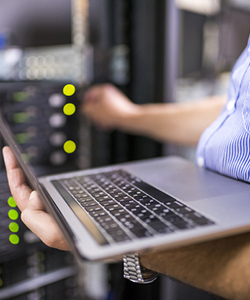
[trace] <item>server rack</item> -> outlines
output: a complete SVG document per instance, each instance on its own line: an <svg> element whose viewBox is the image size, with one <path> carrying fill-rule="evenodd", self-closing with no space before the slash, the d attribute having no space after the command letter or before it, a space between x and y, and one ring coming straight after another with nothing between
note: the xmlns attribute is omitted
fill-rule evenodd
<svg viewBox="0 0 250 300"><path fill-rule="evenodd" d="M97 16L99 21L90 23L90 41L94 48L95 82L111 82L115 84L133 101L139 104L165 101L166 97L163 91L165 87L166 78L162 78L164 74L163 65L166 64L164 57L164 43L166 30L162 30L166 21L166 15L162 12L166 9L167 1L126 1L122 0L114 1L100 0L102 1L90 1L90 15ZM106 147L95 147L93 155L92 165L100 165L157 156L162 155L162 145L146 138L136 137L118 132L114 132L110 134L97 132L93 133L93 144L97 145L105 143ZM118 67L122 64L122 68Z"/></svg>
<svg viewBox="0 0 250 300"><path fill-rule="evenodd" d="M65 89L69 84L46 82L1 82L0 89L1 111L5 114L9 124L27 160L31 163L36 174L40 175L58 170L63 171L78 168L77 157L77 149L65 149L67 142L73 143L77 147L79 143L77 134L79 125L73 108L77 106L77 100L74 92L71 96ZM59 294L61 299L81 299L83 291L78 284L78 279L79 270L71 253L64 252L50 249L42 244L35 235L24 226L20 218L20 213L8 188L6 175L1 160L1 193L0 198L1 212L1 221L0 232L1 236L0 277L0 299L38 299L55 299Z"/></svg>
<svg viewBox="0 0 250 300"><path fill-rule="evenodd" d="M0 108L4 113L26 157L32 165L36 175L40 175L71 170L89 165L89 143L88 128L84 121L78 118L79 89L88 81L89 76L86 56L90 53L85 43L86 39L87 1L68 0L63 3L59 2L53 3L52 7L62 7L63 11L59 12L59 16L67 17L67 21L61 24L63 30L64 24L68 24L67 31L72 38L64 45L51 45L48 41L48 35L53 36L53 28L44 36L43 47L35 46L34 36L29 34L23 30L22 22L39 23L36 19L29 18L28 10L38 13L34 4L27 1L20 8L21 15L9 24L14 33L0 27ZM71 253L48 248L21 222L20 213L8 188L2 157L0 157L0 208L0 233L1 237L0 256L0 299L26 300L31 299L72 299L77 300L89 297L85 295L84 282L84 266L80 267ZM5 1L2 7L2 13L9 13L7 20L12 16L11 2ZM50 1L39 4L45 13L49 11ZM23 38L24 45L16 43L17 39L12 39L13 35L19 38ZM48 22L56 20L53 15ZM35 30L31 23L28 29ZM61 39L65 40L65 36L62 31ZM81 142L78 134L81 128ZM6 57L11 57L11 65ZM21 22L15 28L16 21ZM5 144L0 140L0 146Z"/></svg>

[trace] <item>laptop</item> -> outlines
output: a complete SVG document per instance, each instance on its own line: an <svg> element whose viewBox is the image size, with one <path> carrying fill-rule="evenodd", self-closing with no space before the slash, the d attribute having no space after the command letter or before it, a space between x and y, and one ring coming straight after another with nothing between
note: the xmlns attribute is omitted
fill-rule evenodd
<svg viewBox="0 0 250 300"><path fill-rule="evenodd" d="M12 149L31 187L37 191L47 208L54 217L77 255L84 260L95 261L113 259L122 255L136 252L141 253L173 248L245 232L250 230L250 219L249 215L250 207L250 185L198 167L191 162L179 157L170 157L150 159L141 161L47 176L36 178L31 169L25 162L12 133L2 115L0 113L0 132L6 142Z"/></svg>

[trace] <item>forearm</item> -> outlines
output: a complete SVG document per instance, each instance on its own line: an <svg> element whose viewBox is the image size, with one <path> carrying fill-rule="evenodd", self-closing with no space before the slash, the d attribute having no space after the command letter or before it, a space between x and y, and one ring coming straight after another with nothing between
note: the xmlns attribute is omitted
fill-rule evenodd
<svg viewBox="0 0 250 300"><path fill-rule="evenodd" d="M132 133L145 135L161 141L166 141L186 145L196 145L202 133L217 117L226 101L226 96L213 97L213 99L204 99L203 101L173 104L150 104L140 105L134 114L126 116L126 117L118 121L119 129Z"/></svg>
<svg viewBox="0 0 250 300"><path fill-rule="evenodd" d="M162 252L140 256L142 265L149 269L168 275L181 281L207 291L223 297L227 299L240 300L250 300L250 233L200 244Z"/></svg>

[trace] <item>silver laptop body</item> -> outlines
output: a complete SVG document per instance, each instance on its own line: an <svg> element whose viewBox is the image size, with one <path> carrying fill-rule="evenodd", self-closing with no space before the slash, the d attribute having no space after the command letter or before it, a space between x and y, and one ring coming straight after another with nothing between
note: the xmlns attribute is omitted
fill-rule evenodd
<svg viewBox="0 0 250 300"><path fill-rule="evenodd" d="M153 159L81 171L46 176L36 179L30 168L23 160L20 152L6 123L0 114L0 131L5 140L11 147L23 170L30 185L37 190L49 210L55 218L72 247L82 259L95 261L115 258L128 253L160 250L178 247L244 232L250 230L250 185L198 167L191 162L179 157L170 157Z"/></svg>

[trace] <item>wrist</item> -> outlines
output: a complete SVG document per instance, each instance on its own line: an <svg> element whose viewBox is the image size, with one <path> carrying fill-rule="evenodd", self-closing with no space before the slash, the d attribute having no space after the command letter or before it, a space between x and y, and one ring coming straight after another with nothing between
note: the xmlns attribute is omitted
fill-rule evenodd
<svg viewBox="0 0 250 300"><path fill-rule="evenodd" d="M129 107L129 109L122 111L122 113L121 114L117 114L116 119L117 127L122 130L131 131L133 132L134 130L136 131L138 126L140 126L140 120L142 119L144 111L143 110L143 105L139 105L137 104L131 103L131 107Z"/></svg>

